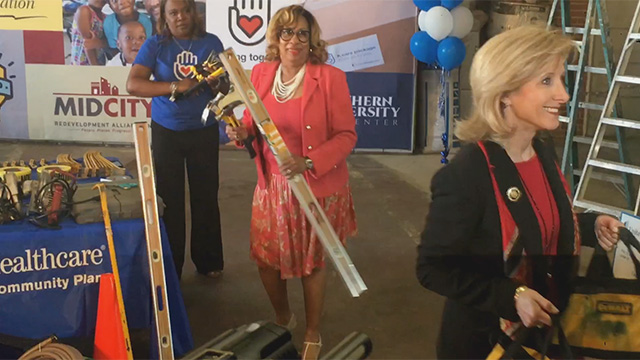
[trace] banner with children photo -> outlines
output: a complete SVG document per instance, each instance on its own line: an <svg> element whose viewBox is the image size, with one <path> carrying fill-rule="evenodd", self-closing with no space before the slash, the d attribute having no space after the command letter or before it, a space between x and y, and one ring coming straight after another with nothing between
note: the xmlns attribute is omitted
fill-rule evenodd
<svg viewBox="0 0 640 360"><path fill-rule="evenodd" d="M77 0L65 1L63 8L65 39L65 63L72 65L95 65L130 66L143 42L155 33L154 25L159 14L159 0L145 0L137 2L133 0L87 0L83 3Z"/></svg>
<svg viewBox="0 0 640 360"><path fill-rule="evenodd" d="M25 139L84 142L129 143L133 141L131 126L136 121L150 121L150 99L135 97L127 93L125 84L132 64L143 43L157 32L156 26L160 13L160 0L28 0L37 2L46 1L57 3L59 24L57 30L48 28L29 30L0 30L3 38L0 45L0 66L8 67L6 84L12 83L12 97L5 96L0 104L0 139ZM196 9L201 21L205 22L206 0L195 0ZM15 55L24 53L24 59Z"/></svg>
<svg viewBox="0 0 640 360"><path fill-rule="evenodd" d="M150 120L149 99L135 97L127 93L125 86L131 64L145 41L157 32L160 0L23 0L24 3L54 2L61 7L62 26L55 31L50 28L14 30L1 30L0 49L0 86L0 91L7 94L0 93L0 139L23 139L86 142L132 143L131 124L135 121ZM347 73L358 135L357 149L381 151L411 151L413 147L413 99L414 59L407 45L415 30L416 10L412 1L378 2L363 0L195 0L196 10L207 31L218 36L225 48L234 48L246 70L264 60L266 30L272 15L280 8L293 4L302 4L317 17L323 32L322 36L328 43L329 63ZM185 71L196 60L181 65ZM226 140L222 131L221 142Z"/></svg>

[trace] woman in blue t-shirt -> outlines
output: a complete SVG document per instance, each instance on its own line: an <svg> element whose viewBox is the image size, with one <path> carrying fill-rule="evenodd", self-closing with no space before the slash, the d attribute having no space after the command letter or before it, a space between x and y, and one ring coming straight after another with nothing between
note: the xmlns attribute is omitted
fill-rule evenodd
<svg viewBox="0 0 640 360"><path fill-rule="evenodd" d="M195 0L163 0L160 5L160 14L157 24L157 34L147 39L139 51L127 80L127 91L134 96L152 97L151 124L158 193L165 203L164 219L178 276L181 276L185 250L185 161L188 174L191 209L191 254L198 273L211 277L220 277L223 267L223 257L218 199L219 176L218 169L218 155L219 139L218 126L214 123L206 125L201 124L201 113L213 95L209 88L201 92L174 102L170 101L171 94L184 92L197 83L191 70L190 66L204 61L212 50L223 52L223 45L217 36L205 32L203 25L196 13Z"/></svg>

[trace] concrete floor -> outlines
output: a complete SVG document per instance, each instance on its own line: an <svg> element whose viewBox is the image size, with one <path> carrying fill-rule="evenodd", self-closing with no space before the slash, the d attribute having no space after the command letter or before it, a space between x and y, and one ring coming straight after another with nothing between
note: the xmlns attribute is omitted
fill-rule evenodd
<svg viewBox="0 0 640 360"><path fill-rule="evenodd" d="M328 283L322 335L325 353L352 331L364 332L373 340L372 359L427 359L435 357L434 345L438 330L443 299L421 287L415 278L414 269L417 241L424 222L429 200L428 188L431 176L440 166L440 155L375 155L355 154L350 157L351 180L359 227L359 235L348 242L348 252L369 289L361 298L351 298L335 271L331 271ZM229 329L258 320L273 320L274 316L254 264L249 258L249 247L248 243L251 201L256 177L253 163L244 151L226 149L221 152L220 174L221 184L219 201L221 210L226 267L222 278L212 279L196 276L193 264L187 259L181 285L196 347ZM133 148L43 144L0 143L0 160L54 159L59 153L69 153L78 158L89 149L100 150L103 155L118 157L129 170L135 173L135 156ZM299 320L294 335L295 345L301 346L304 324L304 311L300 281L289 281L291 307Z"/></svg>
<svg viewBox="0 0 640 360"><path fill-rule="evenodd" d="M373 343L372 359L429 359L435 357L435 344L443 301L441 297L420 287L414 275L415 250L428 208L430 179L441 166L440 155L377 155L355 154L349 157L351 180L359 227L359 235L348 242L348 251L369 289L361 298L351 298L335 271L331 270L328 284L322 333L325 353L351 332L358 331L369 335ZM248 243L251 201L256 179L255 168L244 151L223 148L220 155L220 169L221 185L219 200L221 209L226 267L223 277L215 280L196 275L194 267L190 260L186 261L181 287L196 347L229 329L258 320L273 320L274 316L254 265L250 259ZM104 156L118 157L132 173L137 173L133 147L89 146L37 143L0 142L0 162L8 160L53 159L60 153L69 153L79 158L88 150L100 150ZM304 311L300 281L289 281L291 307L298 318L298 327L294 332L294 340L299 349L302 340L304 325ZM622 194L609 184L598 184L597 180L591 193L594 197L623 202ZM632 141L634 150L640 142ZM557 153L562 155L562 149L558 148Z"/></svg>

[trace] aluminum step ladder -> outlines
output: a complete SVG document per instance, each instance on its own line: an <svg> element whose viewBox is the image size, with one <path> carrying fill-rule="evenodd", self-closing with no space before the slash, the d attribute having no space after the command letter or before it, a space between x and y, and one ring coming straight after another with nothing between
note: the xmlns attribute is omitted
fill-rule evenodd
<svg viewBox="0 0 640 360"><path fill-rule="evenodd" d="M578 144L592 144L593 137L584 136L576 136L577 122L580 108L585 111L584 115L583 132L586 134L588 116L586 111L597 111L598 119L604 107L602 105L589 102L589 79L583 84L584 77L593 74L606 76L609 88L613 80L614 64L609 33L609 25L606 0L589 0L583 27L570 27L570 17L569 0L554 0L547 24L550 28L554 19L558 3L560 1L561 15L561 21L563 33L575 37L581 37L580 41L575 41L579 48L578 64L566 64L567 86L572 99L567 105L567 116L560 116L560 121L567 123L567 129L562 157L561 168L569 183L571 190L575 189L575 182L582 173L583 169L577 168L580 162L578 158ZM631 206L630 184L631 180L630 175L613 176L603 173L595 172L591 175L596 178L614 183L621 187L629 206ZM603 51L604 67L597 67L587 64L594 36L600 37ZM616 141L603 141L602 145L617 150L620 162L625 163L625 149L623 145L623 132L616 128ZM613 110L615 116L621 113L621 105L615 102ZM594 26L597 22L598 28Z"/></svg>
<svg viewBox="0 0 640 360"><path fill-rule="evenodd" d="M620 162L605 160L598 157L600 150L604 143L603 139L608 125L618 130L640 130L640 116L634 115L635 119L624 118L618 117L614 111L615 104L618 99L621 86L630 87L640 91L640 76L634 76L626 73L634 44L640 42L640 1L638 1L635 11L621 54L617 67L608 92L603 111L600 118L575 195L574 206L580 208L597 211L619 217L621 212L626 212L638 215L640 200L637 187L635 190L635 206L633 203L624 208L585 199L585 194L593 174L594 169L602 169L612 173L632 175L640 175L640 167Z"/></svg>

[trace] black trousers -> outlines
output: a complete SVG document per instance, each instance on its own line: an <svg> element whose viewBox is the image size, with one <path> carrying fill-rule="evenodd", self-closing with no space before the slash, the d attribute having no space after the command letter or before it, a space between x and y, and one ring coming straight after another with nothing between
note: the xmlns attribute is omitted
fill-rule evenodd
<svg viewBox="0 0 640 360"><path fill-rule="evenodd" d="M156 173L157 193L163 200L166 206L163 217L168 235L174 262L179 279L181 277L185 254L186 227L185 206L185 160L188 177L191 209L191 257L199 273L205 274L211 271L222 270L224 265L221 233L220 214L218 202L219 174L219 141L218 126L211 126L203 129L183 131L174 131L163 127L156 122L152 122L152 146Z"/></svg>

